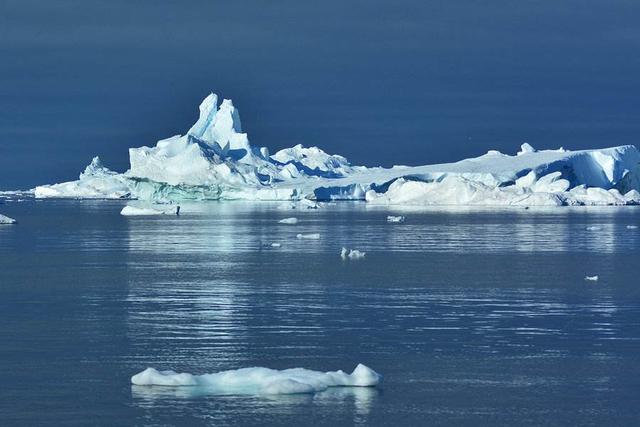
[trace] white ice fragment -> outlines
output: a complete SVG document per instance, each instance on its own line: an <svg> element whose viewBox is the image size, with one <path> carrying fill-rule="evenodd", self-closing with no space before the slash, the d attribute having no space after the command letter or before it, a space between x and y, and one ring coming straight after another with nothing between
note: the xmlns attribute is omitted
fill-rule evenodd
<svg viewBox="0 0 640 427"><path fill-rule="evenodd" d="M382 379L381 375L364 365L358 364L351 374L340 371L321 372L300 368L277 370L260 367L245 368L200 375L195 375L188 373L178 373L170 370L164 371L159 371L153 368L149 368L131 377L131 384L139 386L201 387L211 394L241 394L252 395L312 393L323 391L330 387L370 387L378 385Z"/></svg>
<svg viewBox="0 0 640 427"><path fill-rule="evenodd" d="M588 231L598 231L602 229L600 226L587 226L586 229Z"/></svg>
<svg viewBox="0 0 640 427"><path fill-rule="evenodd" d="M595 276L585 276L584 280L587 281L597 281L599 280L599 276L597 275L593 275Z"/></svg>
<svg viewBox="0 0 640 427"><path fill-rule="evenodd" d="M387 217L387 222L392 223L400 223L405 221L405 217L403 216L394 216L390 215L388 216Z"/></svg>
<svg viewBox="0 0 640 427"><path fill-rule="evenodd" d="M536 152L536 149L534 148L529 144L525 142L521 145L521 149L520 150L517 154L519 156L528 153L532 153Z"/></svg>
<svg viewBox="0 0 640 427"><path fill-rule="evenodd" d="M285 218L278 221L278 223L285 224L296 224L298 223L298 219L294 217L288 217L290 218Z"/></svg>
<svg viewBox="0 0 640 427"><path fill-rule="evenodd" d="M281 243L273 242L275 243L271 243L271 247L281 247Z"/></svg>
<svg viewBox="0 0 640 427"><path fill-rule="evenodd" d="M626 228L629 229L638 229L638 226L634 225L627 225Z"/></svg>
<svg viewBox="0 0 640 427"><path fill-rule="evenodd" d="M16 220L14 219L1 214L0 215L0 224L15 224L16 222Z"/></svg>
<svg viewBox="0 0 640 427"><path fill-rule="evenodd" d="M320 239L320 234L318 233L312 233L308 234L297 234L297 236L295 236L299 239L311 239L315 240Z"/></svg>
<svg viewBox="0 0 640 427"><path fill-rule="evenodd" d="M307 209L318 209L319 207L319 205L315 202L311 200L304 198L300 200L300 203L305 206L306 206Z"/></svg>
<svg viewBox="0 0 640 427"><path fill-rule="evenodd" d="M120 214L124 216L144 216L161 215L165 214L166 211L149 208L144 208L127 205L121 210Z"/></svg>
<svg viewBox="0 0 640 427"><path fill-rule="evenodd" d="M365 257L366 253L358 250L348 250L347 248L343 247L342 247L340 255L343 260L350 259L360 259Z"/></svg>

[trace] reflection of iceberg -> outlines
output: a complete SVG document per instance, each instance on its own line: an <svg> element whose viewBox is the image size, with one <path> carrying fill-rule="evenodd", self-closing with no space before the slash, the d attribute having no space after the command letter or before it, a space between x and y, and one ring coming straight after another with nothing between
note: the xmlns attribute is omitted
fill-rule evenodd
<svg viewBox="0 0 640 427"><path fill-rule="evenodd" d="M322 372L299 368L280 370L258 367L246 368L224 371L210 374L196 375L188 373L177 373L173 371L158 371L150 367L130 378L133 385L144 386L196 387L209 394L288 394L313 393L326 390L330 387L369 387L378 385L382 377L377 373L364 365L358 364L351 374L340 371Z"/></svg>
<svg viewBox="0 0 640 427"><path fill-rule="evenodd" d="M201 103L199 120L184 134L159 141L154 147L130 148L130 169L122 174L107 170L96 157L75 182L40 186L35 189L35 197L114 198L134 198L152 200L210 200L233 199L260 200L304 200L308 208L318 207L306 199L327 200L333 199L364 200L375 204L452 205L620 205L640 203L640 154L634 145L594 150L570 151L562 149L538 151L524 143L518 155L510 156L492 150L482 156L454 163L413 167L371 168L351 165L343 156L328 154L316 147L305 148L301 144L270 155L268 148L252 146L241 125L238 111L230 100L224 100L219 106L217 95L211 94Z"/></svg>

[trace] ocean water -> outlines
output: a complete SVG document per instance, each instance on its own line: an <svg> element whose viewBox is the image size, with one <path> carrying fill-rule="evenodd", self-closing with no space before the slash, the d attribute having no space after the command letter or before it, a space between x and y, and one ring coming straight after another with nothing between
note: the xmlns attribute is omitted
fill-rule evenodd
<svg viewBox="0 0 640 427"><path fill-rule="evenodd" d="M120 217L121 201L8 201L0 206L0 212L18 219L19 225L0 227L0 425L136 425L140 426L191 425L432 425L497 426L638 425L640 418L640 231L626 226L640 224L640 208L587 208L430 211L372 208L360 203L340 203L317 210L283 210L280 204L227 202L182 205L183 216ZM150 366L197 374L251 366L349 371L362 362L385 376L378 388L336 388L313 395L267 396L217 396L187 388L131 387L130 376ZM342 246L367 252L363 260L342 261L339 255ZM405 224L386 223L387 214L406 215ZM320 233L320 240L296 240L296 233ZM279 218L297 216L297 225L278 224ZM584 281L586 275L599 275L599 282Z"/></svg>

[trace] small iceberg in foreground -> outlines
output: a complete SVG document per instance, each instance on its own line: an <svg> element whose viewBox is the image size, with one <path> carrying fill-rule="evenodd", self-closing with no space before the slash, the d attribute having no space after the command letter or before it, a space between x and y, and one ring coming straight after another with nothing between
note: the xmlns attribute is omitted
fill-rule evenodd
<svg viewBox="0 0 640 427"><path fill-rule="evenodd" d="M587 281L597 281L599 280L599 276L598 275L595 275L591 276L585 276L584 280Z"/></svg>
<svg viewBox="0 0 640 427"><path fill-rule="evenodd" d="M256 395L314 393L323 391L330 387L371 387L379 385L383 377L373 370L362 364L358 364L350 375L341 370L325 372L315 371L302 368L297 368L278 370L261 367L252 367L200 375L195 375L188 373L178 373L170 370L164 371L159 371L153 368L149 368L131 377L131 384L138 386L197 387L202 387L212 394L221 394L228 395L235 394Z"/></svg>
<svg viewBox="0 0 640 427"><path fill-rule="evenodd" d="M14 219L1 214L0 215L0 224L15 224L17 221Z"/></svg>

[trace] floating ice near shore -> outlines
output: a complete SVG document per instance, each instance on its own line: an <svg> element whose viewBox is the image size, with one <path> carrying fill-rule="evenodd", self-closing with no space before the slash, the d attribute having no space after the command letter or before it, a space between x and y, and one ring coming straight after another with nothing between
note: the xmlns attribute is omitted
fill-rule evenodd
<svg viewBox="0 0 640 427"><path fill-rule="evenodd" d="M525 142L515 156L491 150L481 156L452 163L412 167L396 166L390 168L354 166L345 157L328 154L318 148L299 145L270 154L268 148L252 146L242 129L238 111L229 99L218 105L218 96L211 94L201 103L199 120L184 134L159 141L154 147L130 148L130 169L122 174L105 168L96 156L77 181L37 187L34 191L36 197L105 198L130 198L149 200L229 200L233 199L298 201L308 208L317 208L316 201L343 200L365 200L370 204L431 206L436 205L532 206L584 205L619 205L640 204L640 151L632 145L590 150L537 150Z"/></svg>
<svg viewBox="0 0 640 427"><path fill-rule="evenodd" d="M638 226L632 225L627 225L626 228L629 229L638 229Z"/></svg>
<svg viewBox="0 0 640 427"><path fill-rule="evenodd" d="M405 217L403 216L393 216L389 215L386 219L388 223L400 223L405 221Z"/></svg>
<svg viewBox="0 0 640 427"><path fill-rule="evenodd" d="M2 225L9 224L15 224L16 222L16 220L14 219L1 214L0 215L0 224L4 224Z"/></svg>
<svg viewBox="0 0 640 427"><path fill-rule="evenodd" d="M278 223L285 224L296 224L298 223L298 219L294 217L288 217L290 218L285 218L278 221Z"/></svg>
<svg viewBox="0 0 640 427"><path fill-rule="evenodd" d="M342 247L340 256L343 260L350 259L360 259L365 257L366 253L367 252L362 252L358 250L350 250L346 249L348 248Z"/></svg>
<svg viewBox="0 0 640 427"><path fill-rule="evenodd" d="M350 375L342 371L321 372L300 368L277 370L260 367L245 368L200 375L195 375L188 373L177 373L173 371L159 371L153 368L149 368L131 377L132 384L139 386L204 387L212 394L246 394L253 395L313 393L323 391L330 387L370 387L378 385L381 381L381 375L359 363Z"/></svg>
<svg viewBox="0 0 640 427"><path fill-rule="evenodd" d="M593 275L595 276L585 276L585 281L597 281L599 280L599 276L597 275Z"/></svg>

